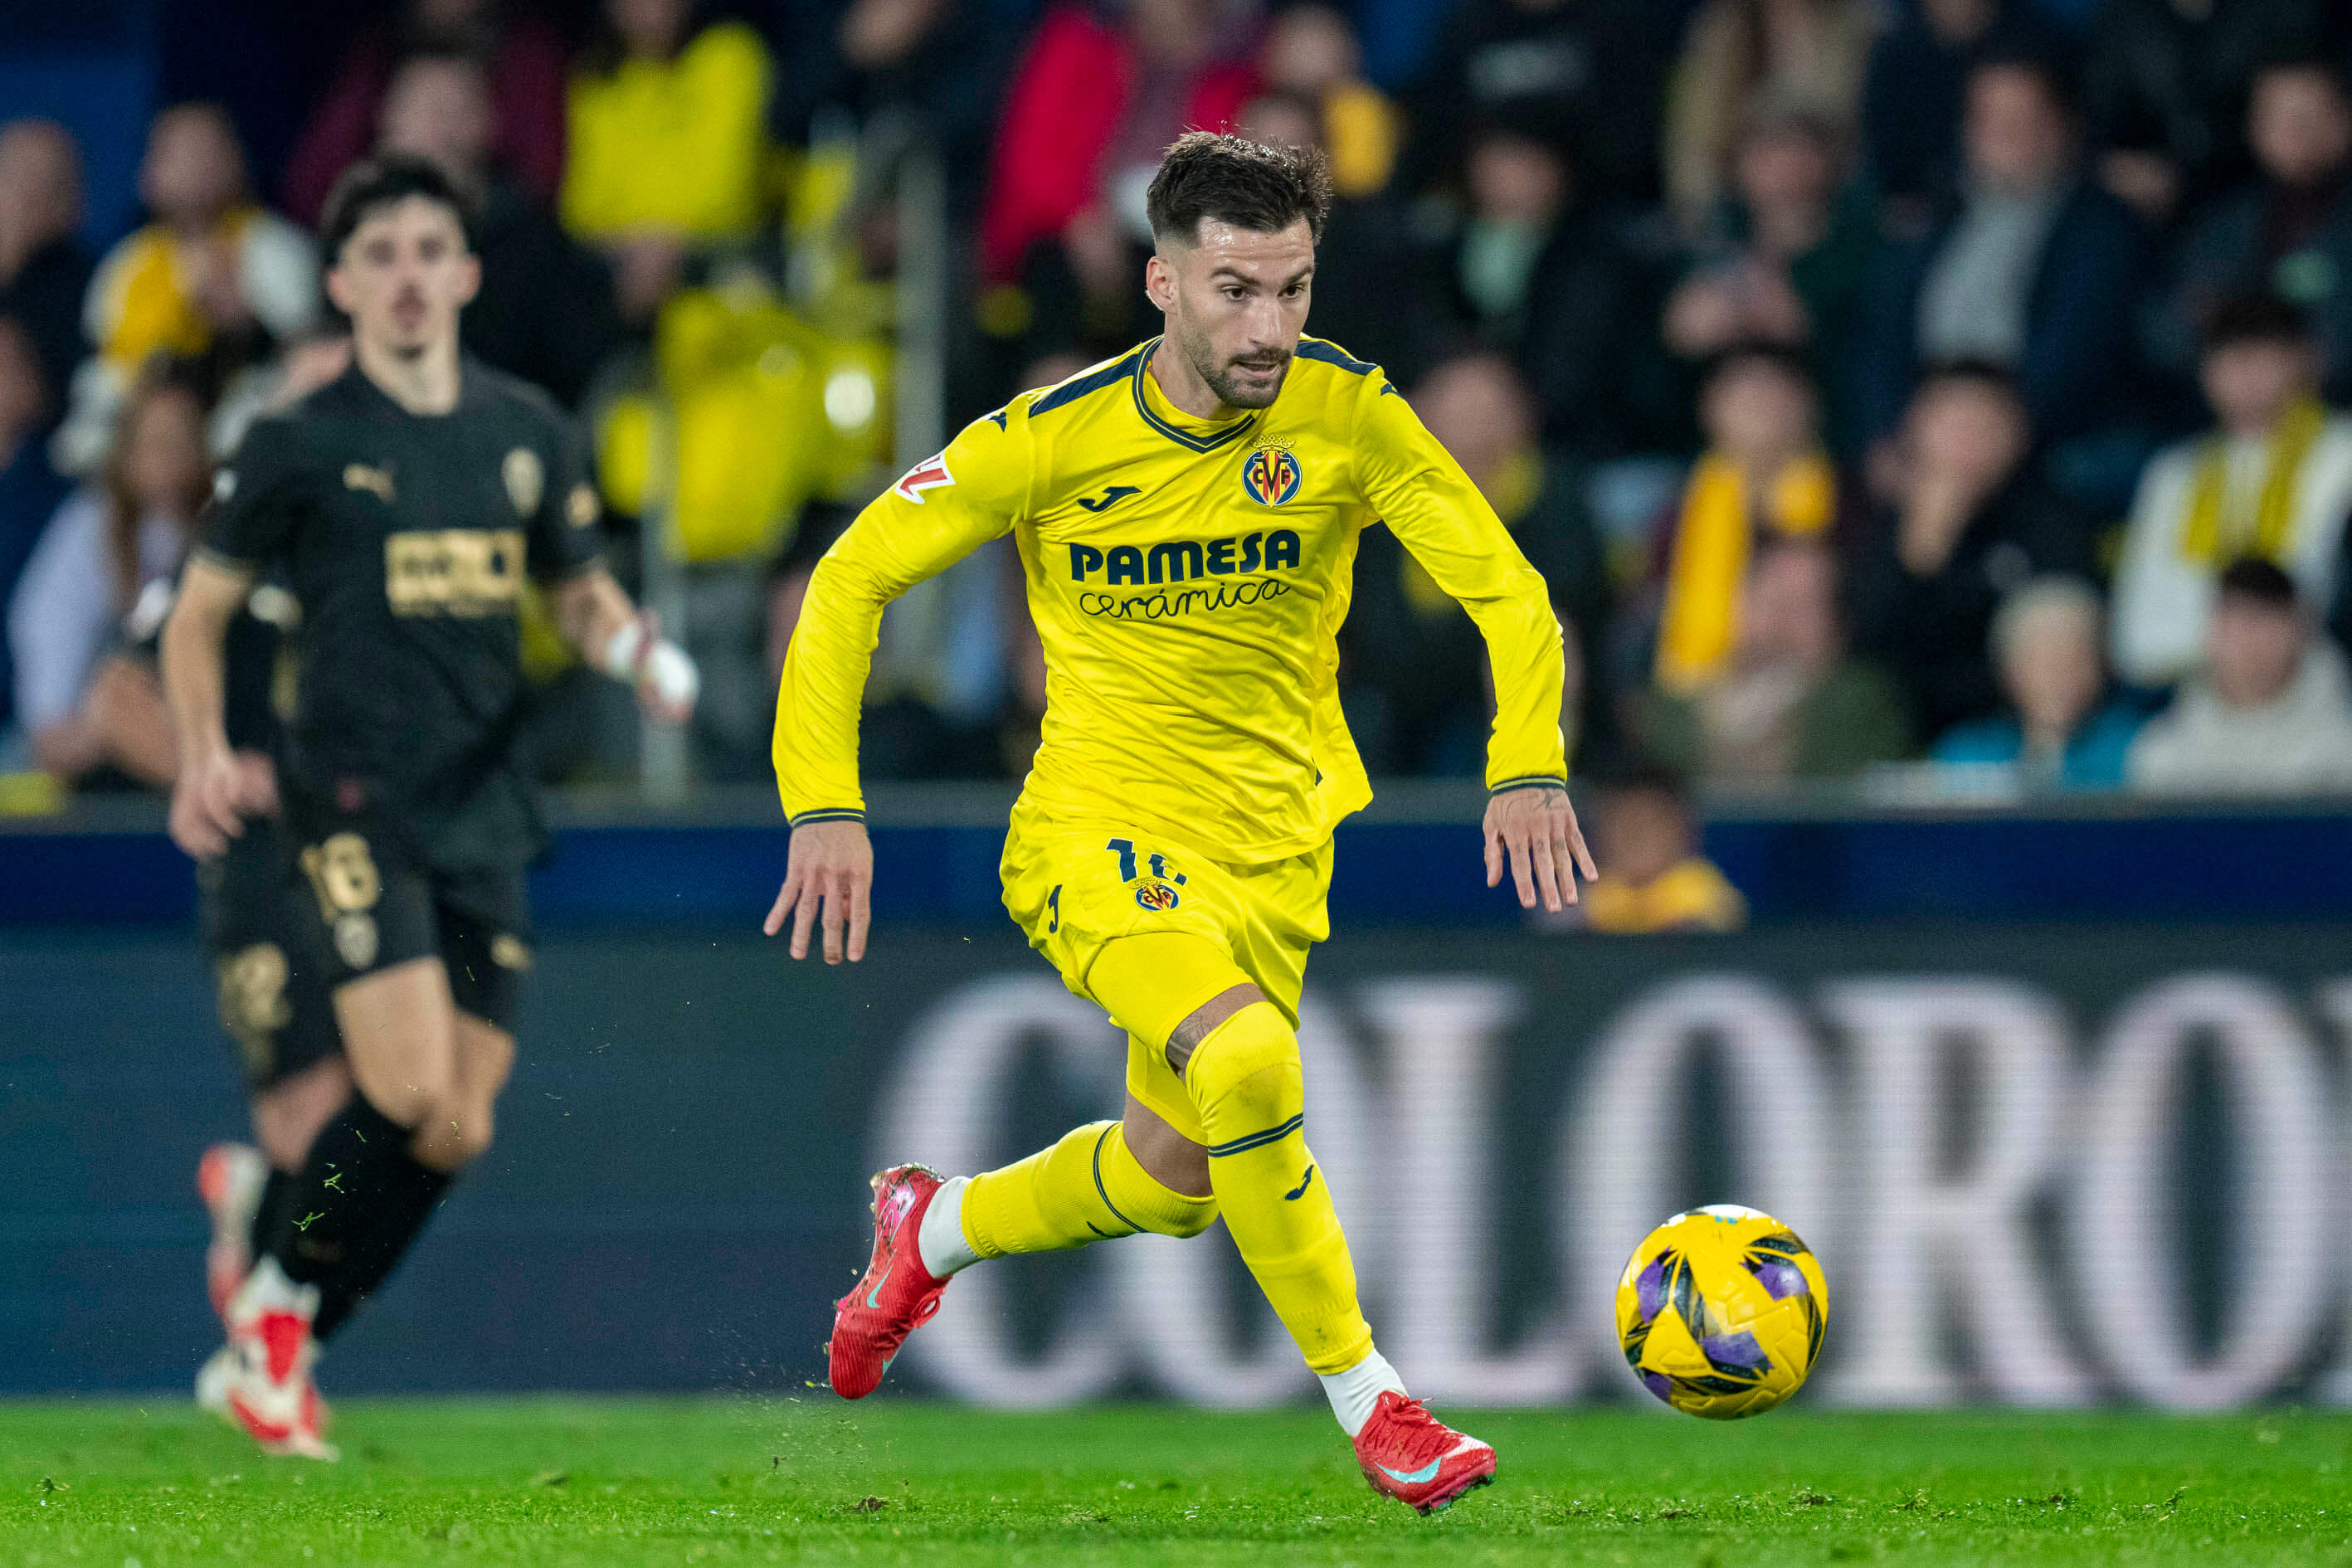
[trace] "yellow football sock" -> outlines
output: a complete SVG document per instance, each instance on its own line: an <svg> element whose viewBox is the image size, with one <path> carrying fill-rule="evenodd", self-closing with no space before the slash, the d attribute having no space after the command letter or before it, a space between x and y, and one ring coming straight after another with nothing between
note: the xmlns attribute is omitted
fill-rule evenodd
<svg viewBox="0 0 2352 1568"><path fill-rule="evenodd" d="M1360 1308L1352 1260L1326 1183L1305 1142L1303 1073L1297 1037L1274 1006L1261 1002L1243 1008L1208 1034L1187 1063L1184 1078L1206 1131L1213 1193L1244 1260L1313 1370L1321 1375L1342 1372L1362 1362L1371 1348L1371 1333Z"/></svg>
<svg viewBox="0 0 2352 1568"><path fill-rule="evenodd" d="M1178 1237L1197 1236L1217 1217L1217 1199L1178 1194L1154 1179L1128 1149L1119 1122L1104 1121L1077 1128L1048 1148L1004 1168L970 1178L961 1199L961 1226L966 1241L982 1258L1064 1249L1145 1231Z"/></svg>

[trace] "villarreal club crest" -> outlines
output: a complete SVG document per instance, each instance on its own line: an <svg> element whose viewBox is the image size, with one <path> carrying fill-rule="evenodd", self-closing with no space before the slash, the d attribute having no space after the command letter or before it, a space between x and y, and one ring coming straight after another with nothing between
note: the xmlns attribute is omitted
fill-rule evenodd
<svg viewBox="0 0 2352 1568"><path fill-rule="evenodd" d="M1803 1384L1819 1355L1826 1320L1826 1283L1816 1258L1791 1229L1768 1214L1733 1205L1711 1205L1674 1217L1643 1238L1627 1266L1617 1292L1616 1319L1621 1345L1633 1373L1654 1396L1676 1410L1709 1419L1732 1420L1763 1413L1784 1402Z"/></svg>
<svg viewBox="0 0 2352 1568"><path fill-rule="evenodd" d="M1268 444L1254 448L1246 457L1243 469L1244 487L1254 500L1269 508L1283 505L1297 495L1302 480L1302 469L1294 453L1286 446Z"/></svg>

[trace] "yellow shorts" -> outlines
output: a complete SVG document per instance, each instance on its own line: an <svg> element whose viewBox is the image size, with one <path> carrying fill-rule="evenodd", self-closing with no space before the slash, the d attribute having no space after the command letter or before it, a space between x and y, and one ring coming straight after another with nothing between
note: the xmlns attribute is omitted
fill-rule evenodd
<svg viewBox="0 0 2352 1568"><path fill-rule="evenodd" d="M1098 1003L1129 1035L1128 1090L1184 1136L1203 1142L1197 1112L1163 1052L1171 1031L1200 1005L1243 980L1255 984L1296 1027L1307 951L1328 935L1327 897L1333 858L1331 843L1285 859L1255 866L1223 865L1149 833L1109 825L1048 822L1015 809L1001 868L1004 904L1031 943L1055 965L1071 992ZM1094 970L1105 944L1121 938L1153 932L1181 932L1200 935L1231 963L1206 963L1152 976L1146 994L1132 979L1097 989Z"/></svg>

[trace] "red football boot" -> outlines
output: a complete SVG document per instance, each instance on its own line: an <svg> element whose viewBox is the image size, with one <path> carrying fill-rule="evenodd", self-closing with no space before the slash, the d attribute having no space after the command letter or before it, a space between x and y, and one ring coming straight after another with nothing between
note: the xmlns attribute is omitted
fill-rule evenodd
<svg viewBox="0 0 2352 1568"><path fill-rule="evenodd" d="M230 1302L251 1268L250 1234L268 1172L267 1163L258 1151L243 1143L223 1142L209 1146L201 1157L195 1183L212 1221L212 1237L206 1251L206 1289L216 1314L226 1324Z"/></svg>
<svg viewBox="0 0 2352 1568"><path fill-rule="evenodd" d="M1431 1415L1421 1403L1391 1390L1380 1394L1373 1414L1353 1441L1360 1468L1375 1490L1403 1502L1423 1515L1444 1510L1469 1491L1491 1483L1496 1468L1496 1451L1487 1444L1448 1428Z"/></svg>
<svg viewBox="0 0 2352 1568"><path fill-rule="evenodd" d="M943 1180L939 1173L918 1163L887 1168L872 1178L875 1240L868 1269L848 1295L837 1300L829 1353L831 1387L843 1397L855 1400L871 1393L879 1384L910 1332L936 1313L947 1281L931 1276L922 1264L917 1244L922 1219Z"/></svg>
<svg viewBox="0 0 2352 1568"><path fill-rule="evenodd" d="M197 1403L245 1430L268 1454L333 1461L338 1452L323 1436L328 1414L311 1378L319 1352L310 1331L320 1294L315 1287L293 1285L272 1260L264 1259L237 1289L228 1307L229 1342L205 1363L197 1379Z"/></svg>

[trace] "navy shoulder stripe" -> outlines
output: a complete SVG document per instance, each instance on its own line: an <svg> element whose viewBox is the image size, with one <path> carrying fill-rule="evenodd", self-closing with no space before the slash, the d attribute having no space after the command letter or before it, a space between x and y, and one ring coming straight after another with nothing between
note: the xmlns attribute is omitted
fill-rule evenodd
<svg viewBox="0 0 2352 1568"><path fill-rule="evenodd" d="M1368 375L1379 368L1370 363L1355 359L1336 345L1321 340L1302 337L1296 352L1298 357L1331 364L1358 375Z"/></svg>
<svg viewBox="0 0 2352 1568"><path fill-rule="evenodd" d="M1032 418L1093 393L1118 384L1128 378L1139 362L1139 351L1092 373L1053 388L1032 404L1029 412Z"/></svg>

